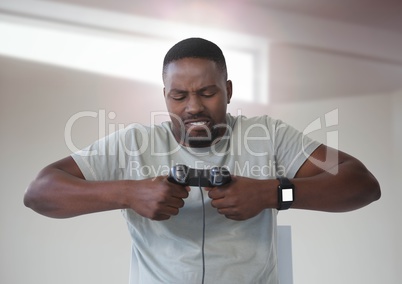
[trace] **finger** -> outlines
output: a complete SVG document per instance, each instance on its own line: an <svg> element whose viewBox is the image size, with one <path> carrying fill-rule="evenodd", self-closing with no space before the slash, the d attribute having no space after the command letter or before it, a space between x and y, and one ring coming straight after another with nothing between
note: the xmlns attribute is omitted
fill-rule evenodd
<svg viewBox="0 0 402 284"><path fill-rule="evenodd" d="M165 197L167 198L159 203L161 209L165 207L181 208L183 207L185 203L183 199L181 198L176 197L172 196L168 196L170 197Z"/></svg>
<svg viewBox="0 0 402 284"><path fill-rule="evenodd" d="M211 206L214 208L221 209L226 207L224 203L224 201L221 197L221 199L213 199L211 202Z"/></svg>
<svg viewBox="0 0 402 284"><path fill-rule="evenodd" d="M219 211L217 212L229 219L237 221L242 221L247 219L246 217L236 210L231 209L227 208L223 209L217 210Z"/></svg>
<svg viewBox="0 0 402 284"><path fill-rule="evenodd" d="M173 207L168 207L166 210L166 215L173 216L174 216L178 215L179 211L179 208Z"/></svg>
<svg viewBox="0 0 402 284"><path fill-rule="evenodd" d="M230 214L224 216L227 218L235 221L242 221L246 219L247 218L245 218L240 215L228 215Z"/></svg>
<svg viewBox="0 0 402 284"><path fill-rule="evenodd" d="M220 199L225 197L225 191L223 189L216 187L214 188L213 188L208 192L208 196L212 199L214 200L216 199Z"/></svg>
<svg viewBox="0 0 402 284"><path fill-rule="evenodd" d="M204 190L208 191L208 192L214 189L216 187L204 187Z"/></svg>
<svg viewBox="0 0 402 284"><path fill-rule="evenodd" d="M166 178L165 180L166 184L168 185L171 191L171 195L175 197L182 198L186 198L189 196L190 188L189 186L185 186L169 182Z"/></svg>
<svg viewBox="0 0 402 284"><path fill-rule="evenodd" d="M222 208L217 210L219 214L225 215L228 218L233 219L239 216L239 213L235 210L234 210L231 208Z"/></svg>
<svg viewBox="0 0 402 284"><path fill-rule="evenodd" d="M174 216L178 215L179 211L179 209L178 207L166 205L166 206L158 210L158 212L157 216L162 216L163 219L163 216Z"/></svg>
<svg viewBox="0 0 402 284"><path fill-rule="evenodd" d="M183 198L187 198L189 195L189 191L185 188L187 187L179 186L173 189L171 194L172 196L173 197L182 199Z"/></svg>
<svg viewBox="0 0 402 284"><path fill-rule="evenodd" d="M157 214L159 215L155 215L152 219L151 217L151 220L158 221L162 221L170 219L171 215L161 214Z"/></svg>
<svg viewBox="0 0 402 284"><path fill-rule="evenodd" d="M185 203L183 199L181 198L179 198L173 197L169 204L169 206L176 208L181 208L183 207Z"/></svg>

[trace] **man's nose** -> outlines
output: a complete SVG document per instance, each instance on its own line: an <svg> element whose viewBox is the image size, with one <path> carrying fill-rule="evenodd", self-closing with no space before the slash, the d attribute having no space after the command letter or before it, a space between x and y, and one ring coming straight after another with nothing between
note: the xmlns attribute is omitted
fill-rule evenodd
<svg viewBox="0 0 402 284"><path fill-rule="evenodd" d="M187 113L194 114L196 114L201 112L204 110L204 106L203 105L202 100L198 94L190 94L189 97L186 107L186 109Z"/></svg>

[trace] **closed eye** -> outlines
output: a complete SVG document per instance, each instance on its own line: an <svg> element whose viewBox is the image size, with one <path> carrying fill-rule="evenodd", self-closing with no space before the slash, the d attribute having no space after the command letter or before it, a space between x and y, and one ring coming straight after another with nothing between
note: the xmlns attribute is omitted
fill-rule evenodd
<svg viewBox="0 0 402 284"><path fill-rule="evenodd" d="M186 98L188 94L186 91L174 91L169 94L169 95L173 100L177 100L178 101L182 100Z"/></svg>
<svg viewBox="0 0 402 284"><path fill-rule="evenodd" d="M215 95L216 93L217 92L206 91L200 94L200 95L204 97L211 97Z"/></svg>
<svg viewBox="0 0 402 284"><path fill-rule="evenodd" d="M208 86L210 87L206 87L201 89L197 91L198 95L205 97L211 97L215 95L218 91L218 89L217 88L213 86Z"/></svg>

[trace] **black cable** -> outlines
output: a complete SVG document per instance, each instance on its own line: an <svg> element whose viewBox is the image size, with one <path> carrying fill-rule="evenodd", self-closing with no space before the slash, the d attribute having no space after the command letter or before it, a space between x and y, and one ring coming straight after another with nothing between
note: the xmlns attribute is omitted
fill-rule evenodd
<svg viewBox="0 0 402 284"><path fill-rule="evenodd" d="M201 193L202 207L202 223L203 221L202 230L202 246L201 250L202 256L202 282L200 283L204 284L205 272L205 254L204 250L205 244L205 233L206 229L205 220L205 208L203 192L202 187L199 185L200 193ZM199 184L200 184L201 180L201 178L199 178Z"/></svg>

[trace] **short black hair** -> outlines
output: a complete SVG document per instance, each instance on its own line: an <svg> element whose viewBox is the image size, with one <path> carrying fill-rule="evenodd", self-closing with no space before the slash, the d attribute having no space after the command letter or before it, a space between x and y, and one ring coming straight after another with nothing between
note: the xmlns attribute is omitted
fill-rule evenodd
<svg viewBox="0 0 402 284"><path fill-rule="evenodd" d="M206 59L214 61L219 69L227 76L227 70L225 58L221 49L214 43L210 41L200 38L187 38L175 44L166 54L163 63L163 72L162 74L164 78L166 70L167 65L172 62L178 60L185 58L197 58Z"/></svg>

